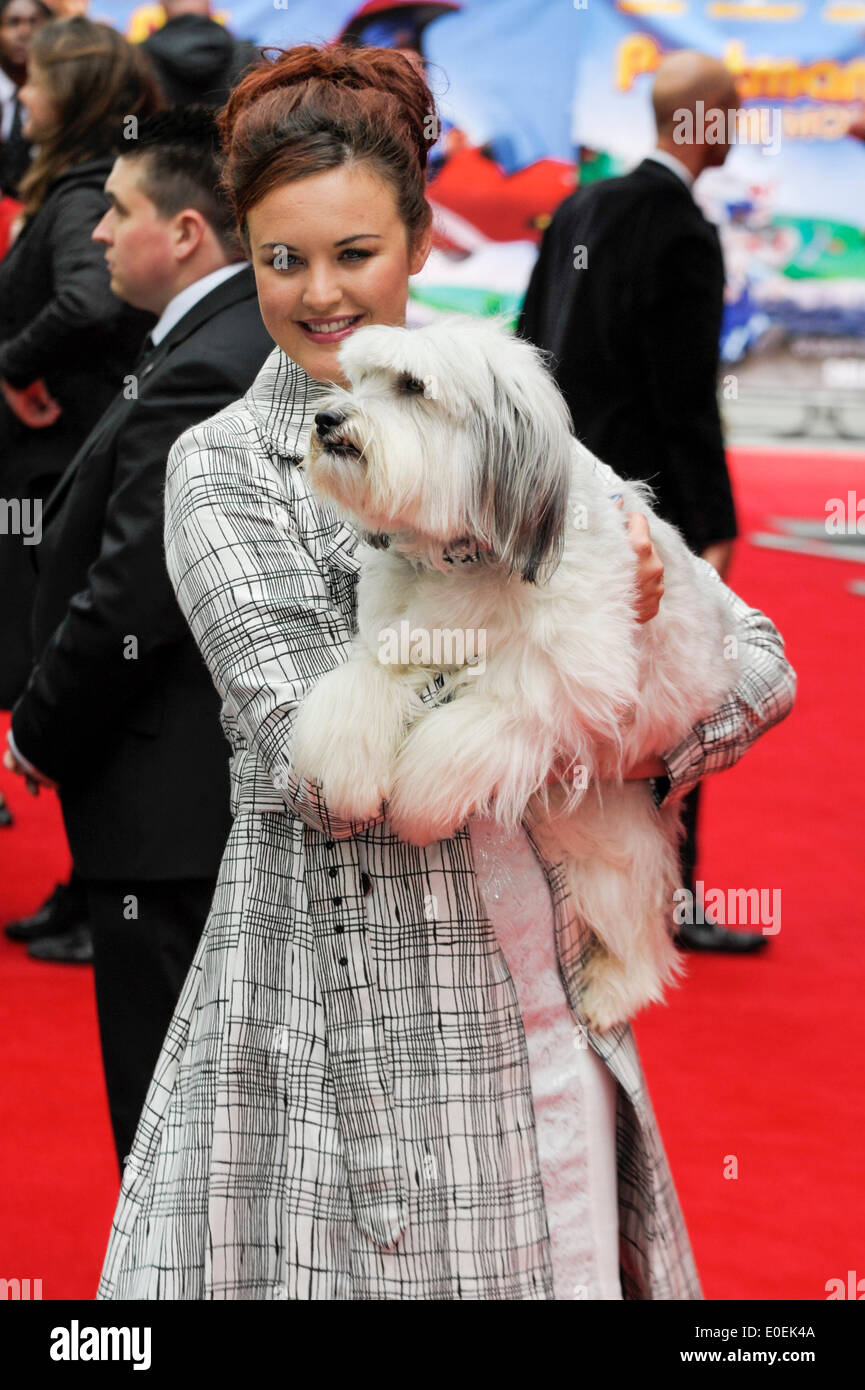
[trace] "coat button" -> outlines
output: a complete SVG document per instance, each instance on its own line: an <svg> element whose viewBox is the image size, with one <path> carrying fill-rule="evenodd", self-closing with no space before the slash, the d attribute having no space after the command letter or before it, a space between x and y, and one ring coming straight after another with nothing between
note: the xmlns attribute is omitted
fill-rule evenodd
<svg viewBox="0 0 865 1390"><path fill-rule="evenodd" d="M333 905L337 907L342 904L342 900L341 896L335 896L332 900Z"/></svg>
<svg viewBox="0 0 865 1390"><path fill-rule="evenodd" d="M328 873L331 878L334 878L338 875L339 871L338 867L334 866L328 867Z"/></svg>
<svg viewBox="0 0 865 1390"><path fill-rule="evenodd" d="M333 850L335 847L335 843L332 839L325 842L325 848L328 850Z"/></svg>
<svg viewBox="0 0 865 1390"><path fill-rule="evenodd" d="M339 959L339 964L344 967L348 965L348 958L342 955Z"/></svg>
<svg viewBox="0 0 865 1390"><path fill-rule="evenodd" d="M370 877L366 872L362 871L361 874L361 885L364 896L368 895L372 890L372 882Z"/></svg>

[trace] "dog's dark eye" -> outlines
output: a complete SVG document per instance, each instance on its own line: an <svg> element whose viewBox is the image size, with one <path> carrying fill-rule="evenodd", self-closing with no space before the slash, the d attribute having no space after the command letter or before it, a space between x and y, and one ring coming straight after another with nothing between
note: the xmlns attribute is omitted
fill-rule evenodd
<svg viewBox="0 0 865 1390"><path fill-rule="evenodd" d="M423 394L425 390L425 384L422 380L405 374L400 381L401 389L406 392L414 394Z"/></svg>

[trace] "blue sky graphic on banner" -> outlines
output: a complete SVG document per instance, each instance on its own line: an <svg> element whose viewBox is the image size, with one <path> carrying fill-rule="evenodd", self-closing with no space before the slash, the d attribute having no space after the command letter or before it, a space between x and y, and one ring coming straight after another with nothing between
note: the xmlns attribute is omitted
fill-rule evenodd
<svg viewBox="0 0 865 1390"><path fill-rule="evenodd" d="M708 172L698 183L698 198L721 228L729 279L724 354L735 361L769 333L865 336L865 147L844 133L851 115L865 115L865 0L469 0L415 5L378 0L356 7L339 0L242 0L216 12L237 35L280 46L332 40L363 11L369 42L394 42L413 17L425 22L421 40L445 125L430 187L440 235L429 264L412 288L415 318L453 309L515 315L544 225L578 177L585 180L626 170L654 143L649 98L653 72L663 52L687 46L721 57L736 71L764 143L737 144L723 170ZM160 8L103 1L92 9L137 38L160 21Z"/></svg>

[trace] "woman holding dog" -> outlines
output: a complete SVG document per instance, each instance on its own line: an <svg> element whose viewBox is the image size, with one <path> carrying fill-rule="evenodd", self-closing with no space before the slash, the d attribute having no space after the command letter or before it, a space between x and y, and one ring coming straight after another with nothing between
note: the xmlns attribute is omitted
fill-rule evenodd
<svg viewBox="0 0 865 1390"><path fill-rule="evenodd" d="M303 47L246 76L225 109L226 175L255 270L264 322L277 345L245 398L180 438L169 458L166 529L168 563L177 594L224 701L223 721L231 743L234 822L207 925L163 1048L125 1173L99 1293L102 1298L435 1300L698 1299L702 1292L629 1025L596 1036L580 1026L581 968L588 946L554 865L538 863L527 840L478 824L420 850L395 838L383 814L363 824L344 821L291 768L292 724L299 702L316 679L346 657L355 618L358 536L314 497L298 465L326 382L339 379L338 346L363 324L404 322L409 278L429 252L431 218L424 192L425 154L435 135L433 99L416 67L394 51ZM791 706L793 678L774 627L730 594L753 639L735 695L680 748L631 775L663 774L680 794L706 773L730 765ZM644 619L657 610L660 582L646 535L636 534Z"/></svg>

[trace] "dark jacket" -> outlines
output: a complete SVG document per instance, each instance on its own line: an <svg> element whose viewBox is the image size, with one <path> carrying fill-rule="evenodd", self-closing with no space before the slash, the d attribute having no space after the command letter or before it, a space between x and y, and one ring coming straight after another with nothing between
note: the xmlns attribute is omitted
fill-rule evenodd
<svg viewBox="0 0 865 1390"><path fill-rule="evenodd" d="M717 392L724 277L722 255L716 229L704 217L684 183L672 171L652 160L645 160L627 176L593 183L570 196L557 210L543 240L519 322L520 334L553 354L554 373L568 403L578 438L623 477L646 479L655 490L660 514L679 528L694 551L736 535L736 521L725 456Z"/></svg>
<svg viewBox="0 0 865 1390"><path fill-rule="evenodd" d="M67 469L46 511L33 632L39 657L27 688L13 710L12 731L22 754L60 785L60 799L76 869L86 879L168 879L216 875L229 825L228 747L219 722L220 700L176 601L165 566L163 544L163 495L167 455L176 437L246 392L272 345L261 322L251 268L246 267L195 304L138 369L138 399L117 398Z"/></svg>
<svg viewBox="0 0 865 1390"><path fill-rule="evenodd" d="M200 103L216 107L224 105L231 89L248 69L261 61L261 51L248 41L236 39L222 25L205 16L182 14L168 21L142 44L155 70L168 105L177 106Z"/></svg>
<svg viewBox="0 0 865 1390"><path fill-rule="evenodd" d="M63 411L54 425L33 430L18 420L0 395L0 498L46 500L57 478L116 394L154 318L120 301L112 292L103 247L91 241L91 233L109 206L102 189L114 161L109 155L71 169L51 183L44 201L0 263L0 376L18 388L41 378ZM24 685L32 660L29 637L34 570L20 536L0 533L0 707L7 709Z"/></svg>

